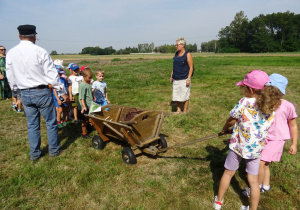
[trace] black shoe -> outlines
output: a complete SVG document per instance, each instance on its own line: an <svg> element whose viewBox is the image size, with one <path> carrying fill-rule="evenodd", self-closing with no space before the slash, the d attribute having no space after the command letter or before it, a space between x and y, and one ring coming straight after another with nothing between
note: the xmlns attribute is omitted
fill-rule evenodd
<svg viewBox="0 0 300 210"><path fill-rule="evenodd" d="M61 155L63 152L63 150L61 150L57 153L52 155L49 155L50 158L56 157Z"/></svg>
<svg viewBox="0 0 300 210"><path fill-rule="evenodd" d="M89 139L90 138L87 134L83 135L82 133L81 137L85 139Z"/></svg>
<svg viewBox="0 0 300 210"><path fill-rule="evenodd" d="M30 160L33 161L38 161L36 160L40 159L40 155L39 157L32 157L31 155Z"/></svg>

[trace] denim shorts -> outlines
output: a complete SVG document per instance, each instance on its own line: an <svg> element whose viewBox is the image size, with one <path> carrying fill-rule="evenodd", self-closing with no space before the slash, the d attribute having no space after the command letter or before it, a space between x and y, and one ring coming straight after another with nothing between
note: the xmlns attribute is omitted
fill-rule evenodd
<svg viewBox="0 0 300 210"><path fill-rule="evenodd" d="M12 92L12 96L18 99L21 99L21 90L19 89L17 90L13 90Z"/></svg>
<svg viewBox="0 0 300 210"><path fill-rule="evenodd" d="M55 107L68 107L69 106L68 103L63 103L60 105L59 105L57 100L55 96L53 97L54 101ZM60 97L58 98L62 99L64 98Z"/></svg>

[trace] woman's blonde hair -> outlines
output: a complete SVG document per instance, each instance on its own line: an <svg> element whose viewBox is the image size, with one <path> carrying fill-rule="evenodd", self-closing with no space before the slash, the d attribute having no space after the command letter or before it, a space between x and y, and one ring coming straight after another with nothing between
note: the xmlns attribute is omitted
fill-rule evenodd
<svg viewBox="0 0 300 210"><path fill-rule="evenodd" d="M263 112L261 113L270 114L274 111L280 106L282 97L283 95L279 89L277 87L273 86L265 86L263 90L262 89L261 94L258 94L258 97L256 101L257 107Z"/></svg>
<svg viewBox="0 0 300 210"><path fill-rule="evenodd" d="M178 37L180 38L176 39L176 42L180 42L178 43L180 44L186 45L186 39L183 37Z"/></svg>

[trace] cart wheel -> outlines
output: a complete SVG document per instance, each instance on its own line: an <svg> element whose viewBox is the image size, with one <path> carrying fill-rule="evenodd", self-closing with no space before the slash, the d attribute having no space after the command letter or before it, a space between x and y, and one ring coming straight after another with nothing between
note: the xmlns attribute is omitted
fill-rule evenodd
<svg viewBox="0 0 300 210"><path fill-rule="evenodd" d="M159 146L157 147L160 149L167 148L168 147L167 142L165 139L165 138L162 134L158 135L160 136L160 139L158 141Z"/></svg>
<svg viewBox="0 0 300 210"><path fill-rule="evenodd" d="M136 164L137 162L135 155L132 150L132 149L128 147L124 147L122 151L122 158L124 162L124 163L129 164Z"/></svg>
<svg viewBox="0 0 300 210"><path fill-rule="evenodd" d="M104 149L105 145L105 144L101 138L100 136L96 135L92 138L92 144L95 149L102 149L100 150Z"/></svg>

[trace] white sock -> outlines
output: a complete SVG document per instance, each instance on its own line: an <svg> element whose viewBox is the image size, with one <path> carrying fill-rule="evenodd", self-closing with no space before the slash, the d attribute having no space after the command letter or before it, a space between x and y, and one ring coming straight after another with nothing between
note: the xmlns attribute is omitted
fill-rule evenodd
<svg viewBox="0 0 300 210"><path fill-rule="evenodd" d="M263 185L263 189L266 190L270 190L270 185L268 186Z"/></svg>

